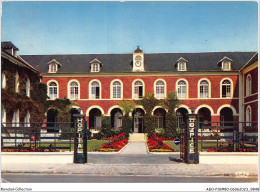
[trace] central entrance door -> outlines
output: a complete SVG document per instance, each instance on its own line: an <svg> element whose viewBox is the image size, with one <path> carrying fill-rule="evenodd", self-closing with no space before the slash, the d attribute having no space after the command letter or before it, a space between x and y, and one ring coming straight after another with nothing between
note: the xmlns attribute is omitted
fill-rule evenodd
<svg viewBox="0 0 260 192"><path fill-rule="evenodd" d="M136 133L143 133L143 118L144 120L143 116L144 114L143 110L138 108L138 110L137 108L134 112L134 121L133 132Z"/></svg>

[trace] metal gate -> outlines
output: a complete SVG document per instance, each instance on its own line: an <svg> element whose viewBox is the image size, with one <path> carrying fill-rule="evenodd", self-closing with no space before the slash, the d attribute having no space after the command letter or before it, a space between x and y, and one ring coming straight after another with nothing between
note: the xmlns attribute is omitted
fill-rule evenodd
<svg viewBox="0 0 260 192"><path fill-rule="evenodd" d="M181 134L180 139L181 137L180 150L180 158L183 162L188 163L199 163L198 148L198 116L195 114L187 114L187 122L183 124L180 129L181 129Z"/></svg>

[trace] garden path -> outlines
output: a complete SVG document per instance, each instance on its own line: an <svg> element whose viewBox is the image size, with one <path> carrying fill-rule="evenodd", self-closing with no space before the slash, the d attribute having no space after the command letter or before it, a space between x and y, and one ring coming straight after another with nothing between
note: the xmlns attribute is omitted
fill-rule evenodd
<svg viewBox="0 0 260 192"><path fill-rule="evenodd" d="M129 142L129 143L123 150L120 154L148 154L147 151L146 143L144 142Z"/></svg>

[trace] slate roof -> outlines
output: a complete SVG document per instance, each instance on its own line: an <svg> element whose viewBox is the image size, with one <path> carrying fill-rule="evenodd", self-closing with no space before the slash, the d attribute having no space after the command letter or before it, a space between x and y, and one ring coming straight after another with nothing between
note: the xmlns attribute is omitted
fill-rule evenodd
<svg viewBox="0 0 260 192"><path fill-rule="evenodd" d="M15 50L19 50L18 49L11 41L5 41L1 42L1 48L3 49L7 49L14 48Z"/></svg>
<svg viewBox="0 0 260 192"><path fill-rule="evenodd" d="M258 52L206 52L204 53L145 53L144 56L145 72L178 72L175 64L178 59L182 57L189 61L187 64L187 72L196 72L219 71L223 71L218 63L218 62L226 56L227 57L233 60L232 63L232 71L238 71ZM48 62L54 59L62 65L57 73L90 73L90 62L95 58L102 61L101 73L123 73L132 72L133 58L133 54L71 54L67 55L20 55L24 59L34 67L41 73L48 73Z"/></svg>
<svg viewBox="0 0 260 192"><path fill-rule="evenodd" d="M247 67L251 65L257 61L258 61L258 53L256 53L243 67L240 69L242 70Z"/></svg>

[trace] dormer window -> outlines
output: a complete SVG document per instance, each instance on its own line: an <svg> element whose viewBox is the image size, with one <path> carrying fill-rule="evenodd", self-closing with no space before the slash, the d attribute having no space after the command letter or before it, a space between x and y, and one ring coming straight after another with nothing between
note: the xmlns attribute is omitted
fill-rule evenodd
<svg viewBox="0 0 260 192"><path fill-rule="evenodd" d="M229 61L223 61L222 64L222 68L224 71L228 71L231 70L231 62Z"/></svg>
<svg viewBox="0 0 260 192"><path fill-rule="evenodd" d="M178 71L187 71L187 62L189 62L185 59L181 57L182 58L180 58L176 61L177 65Z"/></svg>
<svg viewBox="0 0 260 192"><path fill-rule="evenodd" d="M48 62L49 66L49 73L56 73L61 66L62 66L59 62L54 59L52 61Z"/></svg>
<svg viewBox="0 0 260 192"><path fill-rule="evenodd" d="M220 60L218 64L221 65L223 71L230 71L231 69L231 64L233 60L225 56L225 57Z"/></svg>
<svg viewBox="0 0 260 192"><path fill-rule="evenodd" d="M91 69L91 72L100 72L101 65L102 65L100 61L96 58L90 62L91 66L90 65Z"/></svg>

